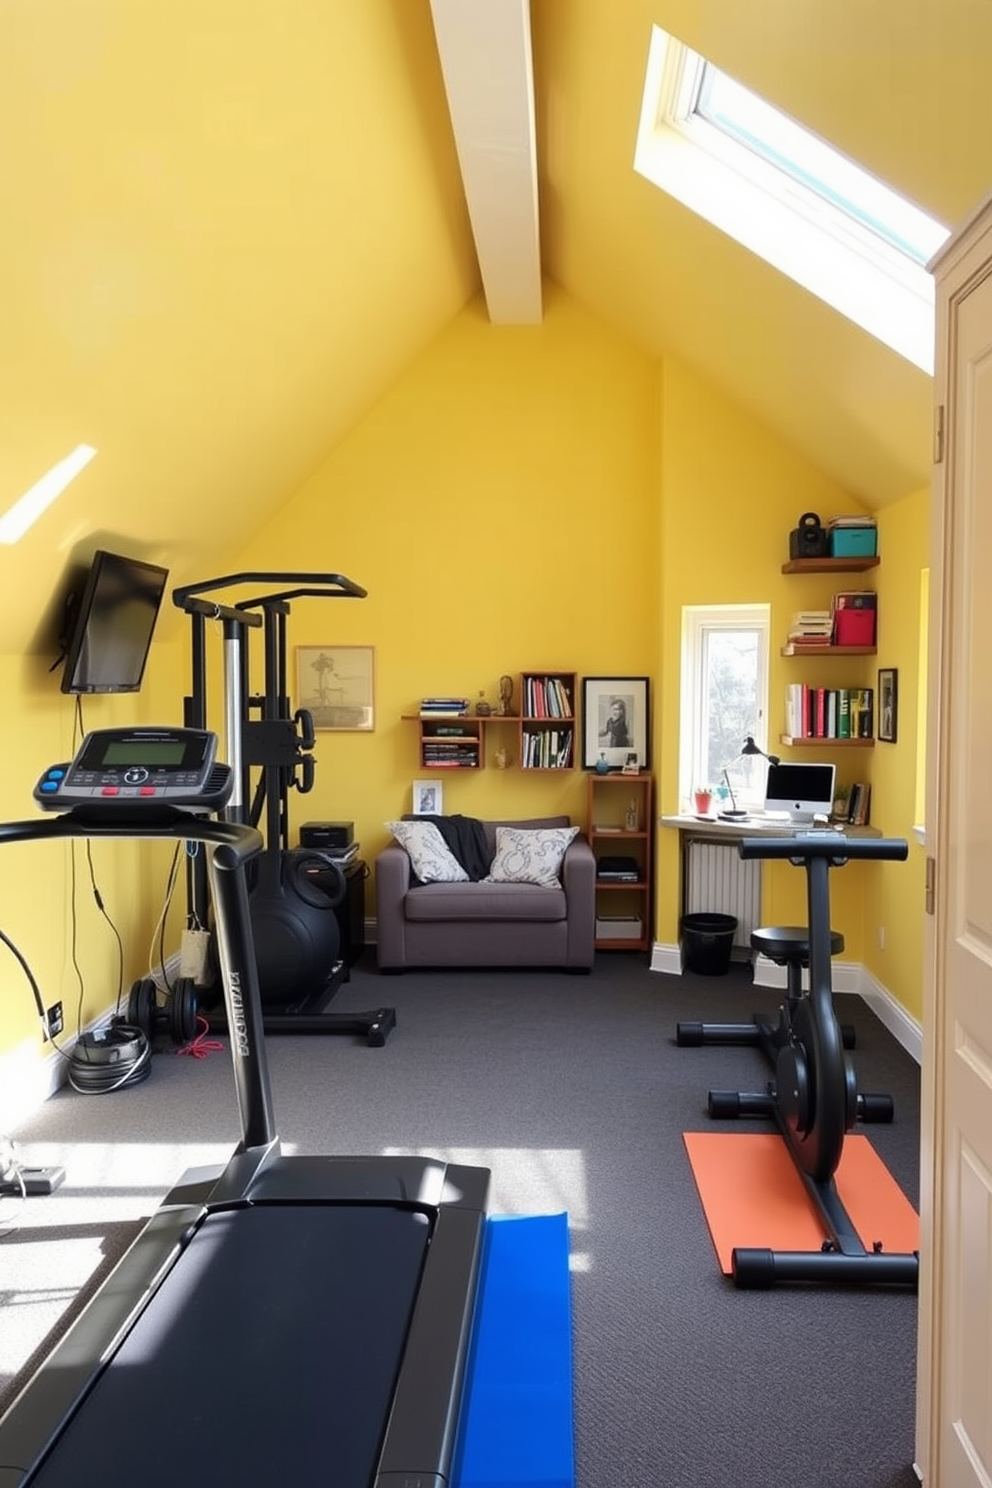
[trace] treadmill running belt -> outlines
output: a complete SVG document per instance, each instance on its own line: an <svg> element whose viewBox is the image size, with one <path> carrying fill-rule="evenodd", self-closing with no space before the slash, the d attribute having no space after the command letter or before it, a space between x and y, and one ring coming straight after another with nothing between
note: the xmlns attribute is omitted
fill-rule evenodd
<svg viewBox="0 0 992 1488"><path fill-rule="evenodd" d="M427 1216L401 1208L299 1204L251 1207L208 1215L31 1481L43 1488L177 1488L290 1484L298 1488L367 1488L375 1467L431 1231Z"/></svg>

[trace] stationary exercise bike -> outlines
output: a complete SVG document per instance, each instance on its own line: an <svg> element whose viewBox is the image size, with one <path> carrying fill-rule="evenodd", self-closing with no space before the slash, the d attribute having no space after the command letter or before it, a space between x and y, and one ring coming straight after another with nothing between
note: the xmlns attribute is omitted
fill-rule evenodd
<svg viewBox="0 0 992 1488"><path fill-rule="evenodd" d="M845 1036L834 1012L830 957L840 938L830 930L829 871L853 859L906 860L909 845L903 840L847 838L838 833L812 832L785 838L755 838L739 841L740 857L786 859L807 871L808 929L753 933L757 944L765 934L769 949L789 964L789 985L775 1025L757 1015L750 1025L679 1024L677 1038L682 1045L712 1042L757 1043L773 1066L776 1076L764 1092L709 1092L709 1113L714 1117L761 1115L774 1119L829 1237L819 1252L786 1252L736 1247L732 1253L733 1279L740 1288L764 1288L779 1282L881 1283L917 1287L918 1255L884 1254L880 1249L866 1250L837 1192L834 1180L846 1134L857 1120L891 1120L891 1102L888 1096L859 1096L854 1068L845 1050ZM809 964L808 991L801 990L801 965Z"/></svg>

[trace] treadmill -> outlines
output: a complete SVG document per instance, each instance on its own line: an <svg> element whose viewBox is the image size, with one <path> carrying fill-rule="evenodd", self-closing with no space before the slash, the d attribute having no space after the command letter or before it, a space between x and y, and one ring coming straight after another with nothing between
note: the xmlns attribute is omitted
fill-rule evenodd
<svg viewBox="0 0 992 1488"><path fill-rule="evenodd" d="M487 1169L418 1158L283 1156L273 1118L244 866L264 845L257 829L211 817L231 792L231 770L216 761L216 736L202 729L106 729L86 736L74 761L48 769L34 790L37 803L58 815L0 825L0 842L79 837L170 838L205 845L242 1136L226 1167L185 1174L0 1421L0 1488L176 1488L267 1488L281 1482L304 1488L449 1488L480 1270L490 1174Z"/></svg>

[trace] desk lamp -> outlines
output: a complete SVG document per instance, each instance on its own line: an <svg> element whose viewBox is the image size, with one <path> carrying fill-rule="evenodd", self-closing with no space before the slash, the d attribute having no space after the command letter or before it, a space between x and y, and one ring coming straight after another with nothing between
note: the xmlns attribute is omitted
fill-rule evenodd
<svg viewBox="0 0 992 1488"><path fill-rule="evenodd" d="M731 820L746 819L749 813L745 810L738 808L731 784L727 767L722 772L730 798L732 809L719 812L720 819ZM766 758L770 764L780 764L779 756L767 753L758 746L752 735L747 735L738 757L751 756L758 756Z"/></svg>
<svg viewBox="0 0 992 1488"><path fill-rule="evenodd" d="M760 748L756 743L752 735L747 735L740 752L742 756L757 756L764 757L771 765L777 765L781 763L780 757L774 754L768 753Z"/></svg>

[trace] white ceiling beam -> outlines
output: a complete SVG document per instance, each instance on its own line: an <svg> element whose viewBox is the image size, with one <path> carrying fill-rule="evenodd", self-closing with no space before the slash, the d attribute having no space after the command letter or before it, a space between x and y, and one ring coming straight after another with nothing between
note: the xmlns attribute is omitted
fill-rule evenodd
<svg viewBox="0 0 992 1488"><path fill-rule="evenodd" d="M533 75L529 0L431 0L433 20L457 151L489 315L497 324L536 324L542 319L540 244Z"/></svg>

